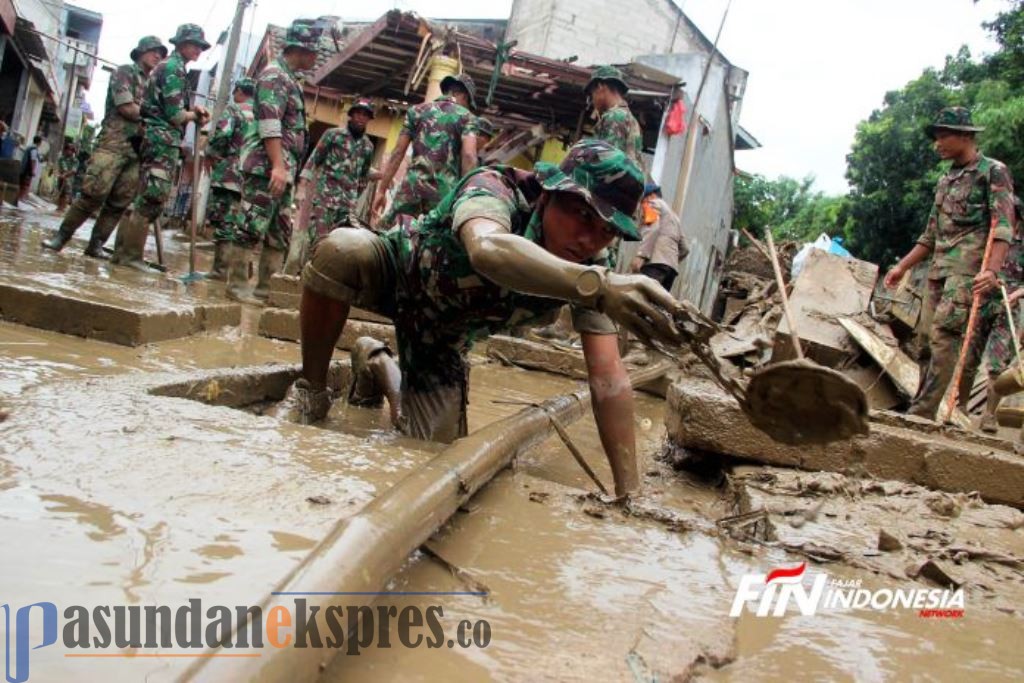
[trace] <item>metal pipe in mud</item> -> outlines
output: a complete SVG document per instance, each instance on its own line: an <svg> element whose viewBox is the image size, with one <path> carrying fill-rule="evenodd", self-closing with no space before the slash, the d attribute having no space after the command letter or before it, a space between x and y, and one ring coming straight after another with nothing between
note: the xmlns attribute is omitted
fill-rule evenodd
<svg viewBox="0 0 1024 683"><path fill-rule="evenodd" d="M590 391L583 389L527 408L514 415L491 424L459 440L379 496L358 513L339 522L308 556L260 603L264 614L278 605L293 607L295 598L294 593L332 593L336 595L304 595L308 611L319 605L315 618L320 633L330 632L324 622L327 607L338 603L338 593L350 594L345 604L373 603L373 597L364 594L381 591L410 555L433 535L462 505L512 461L516 455L550 435L553 417L566 426L584 414ZM311 682L317 679L337 650L325 648L269 647L257 657L205 657L197 660L181 677L186 681L219 681L223 680ZM659 379L672 365L663 361L629 374L634 386ZM233 632L227 640L236 640Z"/></svg>

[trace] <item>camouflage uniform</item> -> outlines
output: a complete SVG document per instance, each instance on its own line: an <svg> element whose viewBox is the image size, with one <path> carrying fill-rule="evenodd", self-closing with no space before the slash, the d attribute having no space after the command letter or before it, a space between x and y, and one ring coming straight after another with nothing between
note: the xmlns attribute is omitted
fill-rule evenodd
<svg viewBox="0 0 1024 683"><path fill-rule="evenodd" d="M1013 186L1009 171L1004 164L979 154L975 160L963 167L953 167L940 178L926 228L917 243L932 251L928 277L926 310L932 311L929 336L930 359L918 393L908 413L933 419L955 370L972 303L973 278L980 272L988 234L994 216L994 239L1010 242L1014 223ZM939 123L948 110L943 110ZM994 298L987 296L989 304Z"/></svg>
<svg viewBox="0 0 1024 683"><path fill-rule="evenodd" d="M640 126L627 105L623 103L604 112L595 127L593 137L603 140L620 149L642 169L643 165L642 154L643 144Z"/></svg>
<svg viewBox="0 0 1024 683"><path fill-rule="evenodd" d="M412 140L412 155L405 177L396 192L390 208L381 221L382 228L395 225L398 215L419 216L430 211L449 193L461 177L461 138L476 133L476 117L467 109L459 104L450 96L445 95L431 102L417 105L408 110L401 132Z"/></svg>
<svg viewBox="0 0 1024 683"><path fill-rule="evenodd" d="M135 63L119 66L111 75L106 96L104 117L101 130L81 175L81 194L67 211L52 247L60 248L68 241L80 225L96 211L100 211L95 223L87 252L95 257L101 255L103 245L114 230L136 192L139 173L139 148L142 132L142 122L130 120L120 114L118 107L132 103L141 104L147 79L142 67ZM142 38L132 54L133 59L150 50L160 50L166 55L166 49L155 35ZM88 144L82 140L83 153Z"/></svg>
<svg viewBox="0 0 1024 683"><path fill-rule="evenodd" d="M1005 304L1001 293L994 291L980 308L972 344L965 361L963 379L961 385L960 401L963 405L969 397L974 378L981 363L983 355L987 357L985 371L993 379L1009 367L1016 357L1011 331L1007 321ZM1024 285L1024 247L1019 236L1015 236L1003 267L1000 278L1008 294ZM1019 334L1023 321L1019 305L1011 305L1015 312L1014 322Z"/></svg>
<svg viewBox="0 0 1024 683"><path fill-rule="evenodd" d="M504 226L509 232L539 244L543 242L541 213L535 209L542 190L574 192L593 203L595 195L613 184L623 203L634 194L631 212L643 189L642 175L622 154L601 143L579 142L560 167L540 162L532 173L505 166L493 166L472 171L431 211L406 226L397 226L381 236L365 230L337 230L319 243L303 272L303 285L318 294L378 312L394 320L402 380L403 430L417 438L450 441L466 433L465 409L469 366L465 357L476 340L517 326L548 322L563 304L558 300L527 295L503 288L481 277L473 269L466 250L458 236L458 228L473 217L486 217ZM616 329L607 317L593 310L573 306L573 317L577 331L613 335ZM640 238L630 218L616 205L613 211L594 204L600 214L631 239Z"/></svg>
<svg viewBox="0 0 1024 683"><path fill-rule="evenodd" d="M324 133L302 171L302 178L311 181L316 174L316 183L313 192L308 230L310 246L336 227L351 225L358 197L366 189L375 146L365 133L358 138L346 127L331 128Z"/></svg>
<svg viewBox="0 0 1024 683"><path fill-rule="evenodd" d="M231 216L234 243L247 249L256 248L261 242L273 250L287 252L292 232L291 201L292 189L291 184L277 199L271 195L269 187L271 164L263 141L267 138L281 138L282 154L289 177L294 179L299 171L299 166L306 151L307 133L303 93L295 75L280 56L264 69L258 77L253 108L258 134L246 140L239 163L242 171L241 203Z"/></svg>
<svg viewBox="0 0 1024 683"><path fill-rule="evenodd" d="M170 56L155 67L147 82L141 106L143 129L140 176L131 217L124 219L119 226L112 262L146 271L143 255L149 224L159 218L172 189L174 173L179 159L184 129L189 119L191 94L188 88L185 55L177 48ZM198 25L182 24L170 41L177 46L193 44L204 50L210 47Z"/></svg>
<svg viewBox="0 0 1024 683"><path fill-rule="evenodd" d="M62 154L58 160L57 170L58 170L59 183L58 196L59 201L68 201L71 197L74 172L77 170L78 163L75 155Z"/></svg>
<svg viewBox="0 0 1024 683"><path fill-rule="evenodd" d="M211 171L211 192L207 209L207 219L214 228L214 242L231 241L234 231L228 219L240 200L242 178L238 166L240 154L246 139L256 137L256 127L252 104L248 102L238 103L232 100L228 102L209 139L206 152L213 163ZM241 79L235 89L247 84L251 79Z"/></svg>

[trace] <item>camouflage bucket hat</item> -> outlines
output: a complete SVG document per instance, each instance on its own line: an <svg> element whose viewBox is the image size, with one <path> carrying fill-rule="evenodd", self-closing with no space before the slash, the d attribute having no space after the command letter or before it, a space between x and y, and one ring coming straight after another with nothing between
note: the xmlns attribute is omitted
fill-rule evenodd
<svg viewBox="0 0 1024 683"><path fill-rule="evenodd" d="M538 162L535 166L535 173L543 188L555 192L568 192L581 196L606 221L618 231L626 241L640 241L640 236L632 216L635 212L644 188L644 176L638 167L620 150L601 140L583 140L572 146L564 160L558 166L544 162Z"/></svg>
<svg viewBox="0 0 1024 683"><path fill-rule="evenodd" d="M618 68L608 65L596 67L591 75L591 77L584 90L585 94L589 95L592 89L600 82L609 82L617 85L620 90L623 94L628 93L629 88L624 79L624 75Z"/></svg>
<svg viewBox="0 0 1024 683"><path fill-rule="evenodd" d="M371 119L375 117L373 104L369 99L360 98L353 101L348 110L349 115L356 110L362 110L368 113Z"/></svg>
<svg viewBox="0 0 1024 683"><path fill-rule="evenodd" d="M245 94L252 96L255 95L256 89L256 82L253 78L247 77L241 77L235 82L233 90L239 90Z"/></svg>
<svg viewBox="0 0 1024 683"><path fill-rule="evenodd" d="M318 26L314 20L306 19L295 19L286 32L283 49L294 48L298 48L316 52L321 37L322 29Z"/></svg>
<svg viewBox="0 0 1024 683"><path fill-rule="evenodd" d="M440 86L442 93L448 93L451 87L458 85L465 89L468 93L471 108L476 109L475 98L475 84L472 78L466 73L446 76L441 82Z"/></svg>
<svg viewBox="0 0 1024 683"><path fill-rule="evenodd" d="M489 119L482 117L477 117L476 126L479 133L493 138L495 134L495 130L493 124Z"/></svg>
<svg viewBox="0 0 1024 683"><path fill-rule="evenodd" d="M965 132L981 132L985 128L973 125L972 118L970 110L964 107L948 107L940 110L934 122L926 128L926 132L930 139L934 139L937 130L947 130Z"/></svg>
<svg viewBox="0 0 1024 683"><path fill-rule="evenodd" d="M142 37L137 46L131 51L130 56L131 61L134 62L143 54L150 51L157 50L161 53L161 59L166 58L168 54L168 49L157 36L151 36Z"/></svg>
<svg viewBox="0 0 1024 683"><path fill-rule="evenodd" d="M183 24L178 27L176 35L168 40L176 46L183 43L192 43L199 46L204 50L210 49L211 45L206 41L202 27L195 24Z"/></svg>

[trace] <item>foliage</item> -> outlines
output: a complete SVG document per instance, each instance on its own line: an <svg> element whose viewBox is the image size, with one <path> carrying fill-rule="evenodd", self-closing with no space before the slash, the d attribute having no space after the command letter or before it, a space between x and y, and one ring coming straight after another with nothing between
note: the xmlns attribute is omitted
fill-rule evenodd
<svg viewBox="0 0 1024 683"><path fill-rule="evenodd" d="M775 180L770 180L760 175L742 175L737 176L734 188L736 210L734 224L737 229L744 228L757 235L770 225L777 240L810 241L823 232L833 236L840 236L844 233L841 223L844 198L826 195L812 190L814 179L811 175L801 180L782 176Z"/></svg>

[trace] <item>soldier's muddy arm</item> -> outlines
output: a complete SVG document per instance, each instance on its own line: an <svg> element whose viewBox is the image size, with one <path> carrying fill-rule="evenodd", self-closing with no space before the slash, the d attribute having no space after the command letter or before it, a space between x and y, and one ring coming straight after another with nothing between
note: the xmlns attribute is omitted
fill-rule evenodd
<svg viewBox="0 0 1024 683"><path fill-rule="evenodd" d="M617 274L604 267L582 265L561 259L534 242L508 232L507 227L490 218L474 217L461 224L459 234L473 268L477 273L503 287L522 293L574 303L601 311L643 340L655 339L671 344L679 344L683 338L672 322L672 316L678 309L678 303L653 280L647 277Z"/></svg>
<svg viewBox="0 0 1024 683"><path fill-rule="evenodd" d="M988 263L984 270L977 274L974 280L973 293L978 294L983 294L999 286L999 280L998 275L1002 270L1009 248L1009 242L997 238L993 241Z"/></svg>
<svg viewBox="0 0 1024 683"><path fill-rule="evenodd" d="M930 256L935 247L938 215L937 207L933 204L925 229L910 252L901 259L887 274L884 280L885 287L892 289L898 286L905 273Z"/></svg>
<svg viewBox="0 0 1024 683"><path fill-rule="evenodd" d="M634 423L634 402L632 386L627 371L619 353L617 335L605 335L582 333L581 340L591 394L591 402L597 429L613 475L616 496L621 497L639 490L639 479L636 458Z"/></svg>

